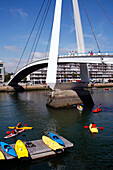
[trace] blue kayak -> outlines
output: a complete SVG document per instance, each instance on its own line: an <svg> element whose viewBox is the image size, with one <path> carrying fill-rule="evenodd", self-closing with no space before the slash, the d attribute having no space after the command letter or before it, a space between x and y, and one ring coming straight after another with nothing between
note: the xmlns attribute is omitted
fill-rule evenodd
<svg viewBox="0 0 113 170"><path fill-rule="evenodd" d="M2 149L8 154L12 156L17 157L17 155L14 149L8 144L4 142L0 142Z"/></svg>
<svg viewBox="0 0 113 170"><path fill-rule="evenodd" d="M50 132L49 133L49 134L52 139L53 140L60 144L61 145L65 146L64 142L60 139L57 135Z"/></svg>

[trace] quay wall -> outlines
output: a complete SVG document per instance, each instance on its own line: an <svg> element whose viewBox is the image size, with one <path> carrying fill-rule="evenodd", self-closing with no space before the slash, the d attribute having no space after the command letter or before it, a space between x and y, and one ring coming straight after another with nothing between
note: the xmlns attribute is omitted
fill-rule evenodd
<svg viewBox="0 0 113 170"><path fill-rule="evenodd" d="M26 91L40 90L42 90L49 89L47 85L42 85L38 84L40 85L22 85L22 86L25 90ZM9 86L5 85L7 86L0 86L0 92L14 92L15 90L13 87Z"/></svg>
<svg viewBox="0 0 113 170"><path fill-rule="evenodd" d="M41 90L45 90L45 89L49 90L49 87L47 85L43 85L40 84L36 85L22 85L22 86L25 90L26 91ZM89 83L88 88L95 87L100 88L113 87L113 83L95 83L93 86L92 83ZM5 85L7 86L0 86L0 92L14 92L15 90L13 87L9 86Z"/></svg>

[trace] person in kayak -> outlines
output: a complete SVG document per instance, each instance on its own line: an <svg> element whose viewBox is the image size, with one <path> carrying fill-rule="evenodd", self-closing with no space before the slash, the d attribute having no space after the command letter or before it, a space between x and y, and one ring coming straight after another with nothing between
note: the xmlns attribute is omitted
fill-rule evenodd
<svg viewBox="0 0 113 170"><path fill-rule="evenodd" d="M8 146L9 145L5 145L4 147L7 153L9 151Z"/></svg>
<svg viewBox="0 0 113 170"><path fill-rule="evenodd" d="M92 128L96 128L96 125L93 121L91 129Z"/></svg>
<svg viewBox="0 0 113 170"><path fill-rule="evenodd" d="M17 127L21 127L21 120L17 125Z"/></svg>
<svg viewBox="0 0 113 170"><path fill-rule="evenodd" d="M98 112L100 109L98 106L96 110Z"/></svg>
<svg viewBox="0 0 113 170"><path fill-rule="evenodd" d="M18 133L17 128L16 130L16 126L12 131L13 135L14 134Z"/></svg>

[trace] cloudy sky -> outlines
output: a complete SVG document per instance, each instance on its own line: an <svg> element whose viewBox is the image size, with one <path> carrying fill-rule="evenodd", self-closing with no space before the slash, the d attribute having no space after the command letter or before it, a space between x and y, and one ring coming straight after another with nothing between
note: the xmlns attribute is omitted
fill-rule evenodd
<svg viewBox="0 0 113 170"><path fill-rule="evenodd" d="M44 0L0 0L0 56L0 60L4 61L6 71L11 72L15 72L17 65L29 36L32 29L37 16L39 13L41 7ZM101 52L108 51L113 51L113 0L99 0L105 10L107 14L110 18L107 17L98 2L98 0L83 0L86 9L91 23L99 45ZM63 0L62 8L61 29L60 35L59 54L68 54L69 51L73 50L77 50L76 35L74 27L74 21L72 4L72 0ZM46 51L48 43L54 13L55 1L56 0L52 0L48 14L43 28L42 33L38 42L34 57L36 58L40 58L45 56ZM87 18L82 4L82 0L78 0L79 4L82 23L84 36L85 46L86 52L93 50L93 51L98 52L98 49L91 30L89 23ZM20 64L20 67L27 62L28 58L33 52L32 48L33 42L39 29L40 24L44 11L49 0L45 0L45 2L42 11L32 34L29 42L22 59L22 64ZM47 53L50 50L48 49Z"/></svg>

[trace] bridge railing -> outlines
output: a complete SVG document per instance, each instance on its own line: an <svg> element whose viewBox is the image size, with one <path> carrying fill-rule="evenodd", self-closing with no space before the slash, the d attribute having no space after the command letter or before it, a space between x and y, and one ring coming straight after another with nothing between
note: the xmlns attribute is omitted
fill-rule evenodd
<svg viewBox="0 0 113 170"><path fill-rule="evenodd" d="M75 56L73 57L87 56L91 57L92 55L92 57L95 56L113 56L113 52L109 51L111 52L107 51L105 52L94 52L90 53L92 52L86 53L71 53L67 55L68 54L62 55L57 56L60 57L68 57Z"/></svg>
<svg viewBox="0 0 113 170"><path fill-rule="evenodd" d="M64 57L73 57L71 56L75 57L79 57L82 56L80 57L87 56L91 57L96 56L113 56L113 51L109 51L111 52L107 51L105 52L100 52L86 53L77 53L69 54L59 55L57 56L61 58ZM31 63L35 63L37 61L48 60L48 56L45 56L47 57L37 59L35 60L30 61L29 63L24 66L26 66Z"/></svg>

